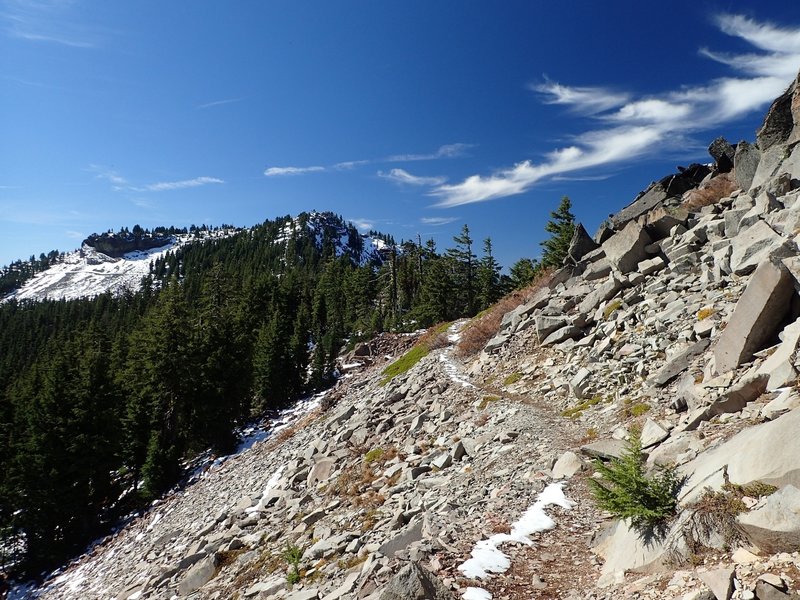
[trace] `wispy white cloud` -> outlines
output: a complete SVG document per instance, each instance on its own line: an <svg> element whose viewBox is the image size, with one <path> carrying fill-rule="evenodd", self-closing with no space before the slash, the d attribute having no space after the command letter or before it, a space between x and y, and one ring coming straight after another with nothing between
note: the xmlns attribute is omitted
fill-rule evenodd
<svg viewBox="0 0 800 600"><path fill-rule="evenodd" d="M285 176L297 175L318 172L323 172L327 169L322 166L299 167L289 166L287 167L272 167L268 168L264 171L264 175L268 177Z"/></svg>
<svg viewBox="0 0 800 600"><path fill-rule="evenodd" d="M374 229L375 225L374 221L366 219L357 218L355 219L349 219L356 227L359 231L363 232L367 232Z"/></svg>
<svg viewBox="0 0 800 600"><path fill-rule="evenodd" d="M736 55L719 54L701 49L701 55L723 63L736 70L738 76L715 79L704 85L683 87L654 96L638 97L601 88L571 87L551 82L536 86L536 90L548 95L546 102L568 106L580 113L592 115L603 126L573 137L570 145L550 151L539 161L526 160L490 175L471 175L459 183L439 185L429 193L439 199L437 206L451 207L524 193L543 179L613 163L618 163L673 149L686 142L689 135L739 118L757 109L761 109L783 92L794 77L800 64L800 28L782 28L737 15L724 15L717 20L721 30L750 44L762 52Z"/></svg>
<svg viewBox="0 0 800 600"><path fill-rule="evenodd" d="M446 181L446 177L432 176L427 177L413 175L403 169L395 168L388 172L378 171L377 175L382 178L387 179L396 183L419 186L427 185L432 186L441 185Z"/></svg>
<svg viewBox="0 0 800 600"><path fill-rule="evenodd" d="M129 186L128 180L112 169L100 165L92 164L88 166L88 171L95 173L95 178L105 180L112 184L112 188L117 191L125 189Z"/></svg>
<svg viewBox="0 0 800 600"><path fill-rule="evenodd" d="M84 239L86 236L82 233L78 231L72 230L68 230L64 232L65 236L72 239Z"/></svg>
<svg viewBox="0 0 800 600"><path fill-rule="evenodd" d="M72 48L87 49L97 47L99 40L98 32L90 29L86 24L73 18L72 9L76 2L60 0L38 0L34 2L21 0L5 0L0 13L0 21L7 36L13 38L36 43L54 44Z"/></svg>
<svg viewBox="0 0 800 600"><path fill-rule="evenodd" d="M530 84L530 89L545 95L545 103L550 104L568 105L585 114L592 114L605 111L625 104L629 99L631 95L599 87L569 87L546 79L545 83L539 84Z"/></svg>
<svg viewBox="0 0 800 600"><path fill-rule="evenodd" d="M424 154L403 154L391 155L381 162L407 162L429 160L434 160L448 158L455 158L463 155L471 148L475 146L473 144L457 143L440 146L436 152Z"/></svg>
<svg viewBox="0 0 800 600"><path fill-rule="evenodd" d="M312 166L305 166L269 167L264 171L264 175L270 177L308 174L314 173L351 170L366 165L393 162L406 162L454 158L464 155L466 151L475 145L462 143L441 145L435 152L426 154L397 154L382 158L343 161L327 166L318 165ZM445 178L437 178L433 181L416 183L418 185L437 185L444 182ZM392 180L391 173L402 170L393 168L386 177ZM406 180L402 183L415 183L410 180Z"/></svg>
<svg viewBox="0 0 800 600"><path fill-rule="evenodd" d="M420 217L420 222L427 225L441 226L449 224L459 220L459 217Z"/></svg>
<svg viewBox="0 0 800 600"><path fill-rule="evenodd" d="M337 170L350 170L362 166L369 164L372 161L368 160L353 160L351 161L346 161L338 163L333 165L332 169Z"/></svg>
<svg viewBox="0 0 800 600"><path fill-rule="evenodd" d="M167 191L198 187L211 184L223 184L224 180L214 177L202 176L193 179L176 181L160 182L146 185L140 188L131 188L137 191L154 191L152 192Z"/></svg>
<svg viewBox="0 0 800 600"><path fill-rule="evenodd" d="M196 108L199 109L206 109L219 106L237 103L243 100L245 98L231 98L229 99L225 99L213 101L198 105Z"/></svg>

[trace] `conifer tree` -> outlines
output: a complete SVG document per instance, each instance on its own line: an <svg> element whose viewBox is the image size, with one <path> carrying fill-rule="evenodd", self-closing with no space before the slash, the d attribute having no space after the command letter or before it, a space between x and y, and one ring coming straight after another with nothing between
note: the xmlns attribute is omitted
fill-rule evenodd
<svg viewBox="0 0 800 600"><path fill-rule="evenodd" d="M492 243L491 238L485 238L483 249L484 254L479 263L477 270L477 275L479 308L482 310L494 304L502 295L502 291L500 283L500 273L501 267L494 257L492 251Z"/></svg>
<svg viewBox="0 0 800 600"><path fill-rule="evenodd" d="M510 267L510 274L511 284L514 289L522 289L531 283L541 267L535 259L525 258L521 258Z"/></svg>
<svg viewBox="0 0 800 600"><path fill-rule="evenodd" d="M551 220L545 226L545 230L552 235L547 239L541 242L543 249L541 263L543 267L560 267L568 252L569 246L575 230L575 217L571 210L571 200L565 195L561 200L557 210L550 213Z"/></svg>
<svg viewBox="0 0 800 600"><path fill-rule="evenodd" d="M459 235L452 237L457 247L446 250L446 256L451 259L454 267L454 281L456 288L454 292L458 299L457 314L472 315L475 311L475 275L476 257L472 250L473 241L470 235L469 228L465 223Z"/></svg>

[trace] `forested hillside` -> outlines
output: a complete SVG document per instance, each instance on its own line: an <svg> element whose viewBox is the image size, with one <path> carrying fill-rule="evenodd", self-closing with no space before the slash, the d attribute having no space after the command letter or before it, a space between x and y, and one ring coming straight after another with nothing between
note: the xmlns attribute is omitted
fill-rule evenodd
<svg viewBox="0 0 800 600"><path fill-rule="evenodd" d="M153 264L139 291L116 297L109 294L75 301L7 302L0 306L0 520L4 564L17 563L17 569L34 574L74 553L121 516L155 498L179 480L184 460L207 448L224 455L236 446L235 427L261 413L330 383L338 352L347 345L386 329L409 330L477 312L497 299L510 282L502 281L487 238L481 259L476 256L466 225L451 248L439 253L433 242L409 241L397 243L389 236L361 237L353 226L332 214L305 213L296 218L280 218L227 237L182 246Z"/></svg>

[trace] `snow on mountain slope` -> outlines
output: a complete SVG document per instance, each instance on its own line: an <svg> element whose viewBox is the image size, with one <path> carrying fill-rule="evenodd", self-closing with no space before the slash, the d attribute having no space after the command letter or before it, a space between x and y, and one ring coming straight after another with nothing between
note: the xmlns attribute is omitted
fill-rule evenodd
<svg viewBox="0 0 800 600"><path fill-rule="evenodd" d="M27 300L60 299L70 300L85 297L92 297L109 291L117 295L127 289L135 290L140 284L142 278L148 275L151 262L187 242L190 236L178 236L165 246L145 251L136 251L125 254L122 258L113 258L98 252L88 245L65 255L64 260L39 273L5 299Z"/></svg>

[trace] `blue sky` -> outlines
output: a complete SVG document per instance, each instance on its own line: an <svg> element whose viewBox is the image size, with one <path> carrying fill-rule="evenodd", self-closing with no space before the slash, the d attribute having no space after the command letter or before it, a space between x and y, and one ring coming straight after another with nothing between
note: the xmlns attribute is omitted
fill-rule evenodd
<svg viewBox="0 0 800 600"><path fill-rule="evenodd" d="M674 171L677 165L709 161L705 147L717 135L752 141L770 101L785 89L800 68L800 2L567 2L387 1L279 2L0 0L0 265L51 249L72 250L90 233L128 226L212 224L253 225L269 218L315 209L335 211L365 229L375 228L403 239L434 238L443 249L466 222L479 250L484 237L492 237L497 258L507 267L521 256L537 257L548 214L565 194L590 232L652 181Z"/></svg>

